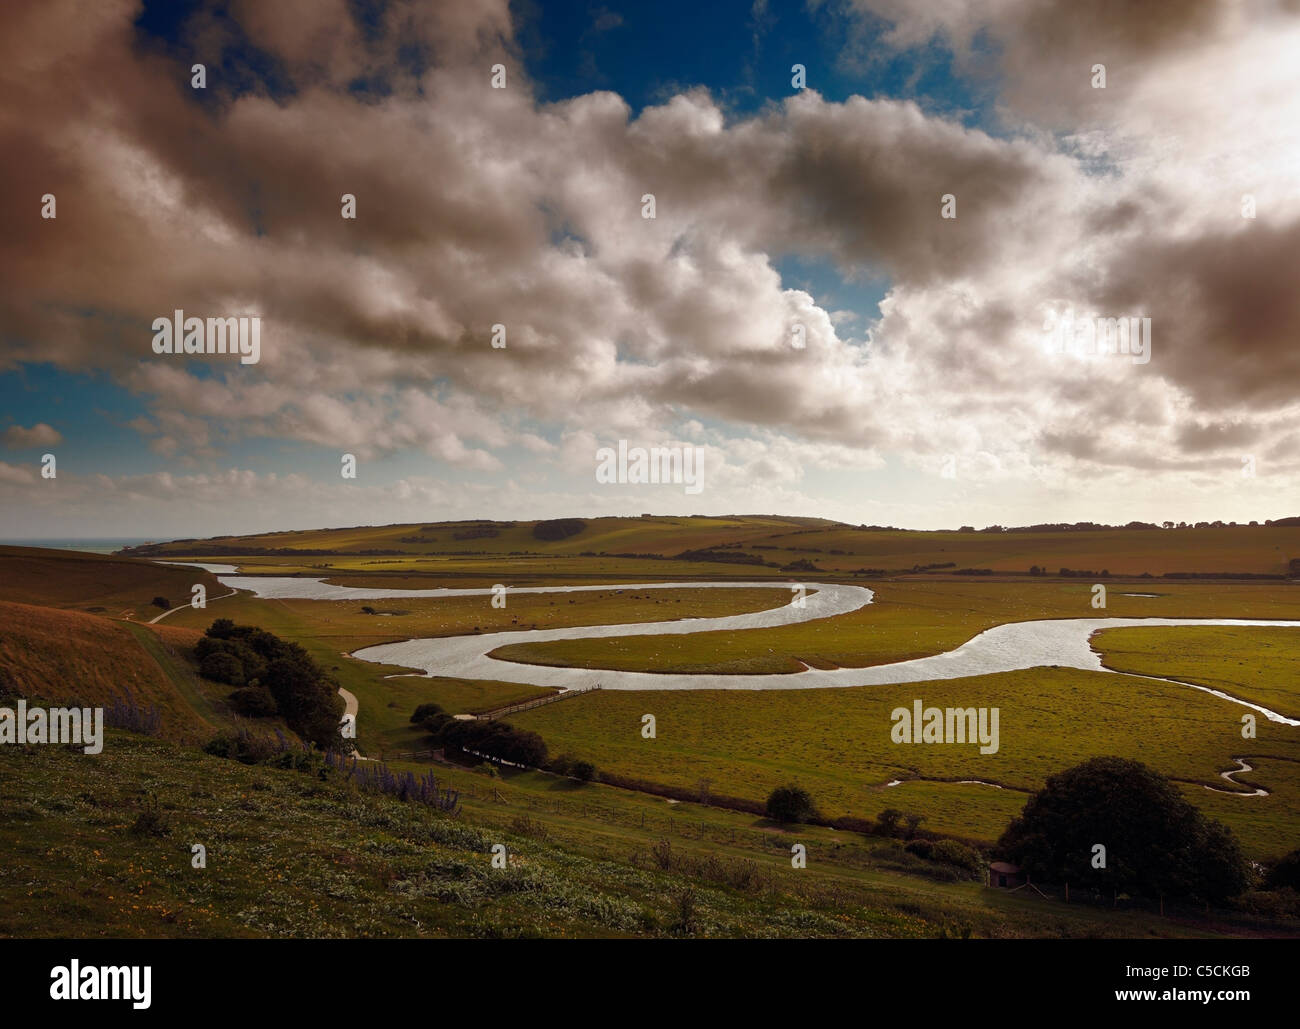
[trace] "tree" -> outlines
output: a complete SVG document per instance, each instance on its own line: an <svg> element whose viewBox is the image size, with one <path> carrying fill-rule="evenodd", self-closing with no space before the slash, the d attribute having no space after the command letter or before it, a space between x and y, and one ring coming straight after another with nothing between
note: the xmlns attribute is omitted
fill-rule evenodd
<svg viewBox="0 0 1300 1029"><path fill-rule="evenodd" d="M230 685L243 686L246 680L242 664L233 654L223 651L216 651L203 656L200 666L200 674L205 678Z"/></svg>
<svg viewBox="0 0 1300 1029"><path fill-rule="evenodd" d="M1139 762L1116 757L1098 757L1050 777L1042 789L1032 796L998 841L999 851L1041 880L1087 885L1100 893L1122 893L1145 897L1193 897L1218 901L1242 892L1248 881L1247 865L1233 834L1219 822L1207 819L1163 776ZM1105 867L1097 867L1100 859L1099 845L1104 848Z"/></svg>
<svg viewBox="0 0 1300 1029"><path fill-rule="evenodd" d="M217 639L228 639L233 635L236 628L235 623L230 618L221 618L215 620L206 633L207 636Z"/></svg>
<svg viewBox="0 0 1300 1029"><path fill-rule="evenodd" d="M1266 880L1266 885L1271 889L1277 889L1287 887L1300 891L1300 847L1288 853L1281 858L1269 869Z"/></svg>
<svg viewBox="0 0 1300 1029"><path fill-rule="evenodd" d="M898 834L898 823L903 817L903 812L891 807L880 812L877 818L877 833L884 836L894 836Z"/></svg>
<svg viewBox="0 0 1300 1029"><path fill-rule="evenodd" d="M806 790L796 785L779 786L772 791L767 800L766 813L769 818L782 823L804 823L816 817L816 810L811 797Z"/></svg>
<svg viewBox="0 0 1300 1029"><path fill-rule="evenodd" d="M433 715L443 713L444 710L441 705L434 702L427 702L417 706L409 720L413 724L420 724Z"/></svg>
<svg viewBox="0 0 1300 1029"><path fill-rule="evenodd" d="M152 601L152 605L160 608L164 610L169 610L171 607L170 602L165 598L161 596L155 596Z"/></svg>
<svg viewBox="0 0 1300 1029"><path fill-rule="evenodd" d="M240 714L251 717L268 717L276 715L278 711L277 703L267 688L260 687L244 687L235 691L231 694L229 701L232 707Z"/></svg>
<svg viewBox="0 0 1300 1029"><path fill-rule="evenodd" d="M324 748L338 745L340 724L345 704L304 651L301 656L294 654L273 660L267 667L265 682L290 728L300 735Z"/></svg>

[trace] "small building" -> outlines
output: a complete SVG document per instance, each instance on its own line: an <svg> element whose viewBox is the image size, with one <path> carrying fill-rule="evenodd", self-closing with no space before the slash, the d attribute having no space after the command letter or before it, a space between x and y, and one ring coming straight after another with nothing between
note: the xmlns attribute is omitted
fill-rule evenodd
<svg viewBox="0 0 1300 1029"><path fill-rule="evenodd" d="M1027 879L1019 866L1007 862L996 861L989 863L989 885L998 888L1016 889L1026 884Z"/></svg>

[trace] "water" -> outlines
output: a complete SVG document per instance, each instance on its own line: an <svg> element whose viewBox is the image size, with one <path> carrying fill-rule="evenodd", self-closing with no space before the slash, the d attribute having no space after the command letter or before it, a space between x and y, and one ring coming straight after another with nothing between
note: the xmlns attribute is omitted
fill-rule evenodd
<svg viewBox="0 0 1300 1029"><path fill-rule="evenodd" d="M0 545L43 548L76 551L97 554L111 554L127 546L137 546L144 543L161 541L143 537L110 537L106 538L60 538L38 539L0 539Z"/></svg>
<svg viewBox="0 0 1300 1029"><path fill-rule="evenodd" d="M1050 666L1106 671L1089 643L1094 633L1107 628L1144 626L1230 625L1300 627L1300 621L1251 619L1109 618L1052 619L1007 623L982 632L954 650L928 657L860 668L810 669L792 673L752 674L655 673L527 665L491 658L490 651L514 643L762 628L830 617L862 608L873 601L873 592L863 587L839 584L803 583L809 593L801 606L796 603L741 615L656 622L502 632L439 638L419 638L361 649L352 655L362 660L422 669L428 675L500 680L565 689L595 686L623 690L734 689L797 689L909 683L958 678ZM347 600L417 597L491 596L491 589L396 590L337 586L306 578L221 576L220 581L229 588L249 589L260 597ZM770 583L677 582L620 586L625 589L738 588L763 587L788 591L788 585ZM1300 721L1210 688L1177 682L1254 710L1279 723L1300 727ZM610 589L609 585L519 588L510 592L557 593Z"/></svg>

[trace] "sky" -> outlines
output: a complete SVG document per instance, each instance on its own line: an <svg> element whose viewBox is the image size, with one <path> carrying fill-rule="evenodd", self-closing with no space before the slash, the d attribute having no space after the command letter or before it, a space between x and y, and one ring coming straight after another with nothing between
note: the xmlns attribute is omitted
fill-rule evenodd
<svg viewBox="0 0 1300 1029"><path fill-rule="evenodd" d="M1261 520L1300 514L1300 189L1300 0L843 0L635 3L358 0L9 1L0 18L0 537L187 537L357 524L629 514L787 514L919 528L1068 521ZM257 354L157 352L175 311L196 319L258 318ZM700 461L699 486L598 476L602 448L666 448Z"/></svg>

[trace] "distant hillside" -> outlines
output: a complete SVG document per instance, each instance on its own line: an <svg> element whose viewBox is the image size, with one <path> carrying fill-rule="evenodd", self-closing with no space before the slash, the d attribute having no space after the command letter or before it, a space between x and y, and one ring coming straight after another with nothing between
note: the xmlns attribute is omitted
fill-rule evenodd
<svg viewBox="0 0 1300 1029"><path fill-rule="evenodd" d="M686 517L645 516L511 522L471 521L303 530L243 536L225 536L202 540L183 540L124 549L121 556L200 556L245 555L283 556L489 554L494 555L608 553L667 554L742 540L760 540L768 536L840 525L823 519L765 516ZM565 530L548 539L549 529L563 523Z"/></svg>
<svg viewBox="0 0 1300 1029"><path fill-rule="evenodd" d="M145 620L162 611L151 603L155 597L161 597L178 606L189 601L193 584L202 583L211 597L228 592L213 575L203 570L167 566L123 557L27 547L0 546L0 601L65 608L70 607L114 617L129 617Z"/></svg>
<svg viewBox="0 0 1300 1029"><path fill-rule="evenodd" d="M292 564L315 568L329 565L335 574L360 571L400 572L407 563L448 561L454 555L479 564L531 560L527 570L542 572L550 558L563 575L586 574L586 566L607 567L618 558L617 575L708 574L682 564L685 555L711 555L713 565L752 569L756 576L780 576L814 567L823 575L858 576L1011 574L1077 577L1292 577L1300 554L1300 524L1289 518L1261 525L1210 523L1164 528L1146 522L1114 527L1082 522L1023 527L921 531L773 516L675 517L649 515L640 517L544 520L540 522L456 522L309 530L153 544L123 553L208 558L252 557L261 565ZM316 556L344 559L316 563Z"/></svg>

